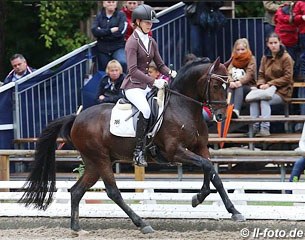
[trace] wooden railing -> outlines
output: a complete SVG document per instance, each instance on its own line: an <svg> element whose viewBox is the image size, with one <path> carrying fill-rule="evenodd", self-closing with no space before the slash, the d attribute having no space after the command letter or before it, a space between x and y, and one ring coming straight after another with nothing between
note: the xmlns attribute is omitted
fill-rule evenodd
<svg viewBox="0 0 305 240"><path fill-rule="evenodd" d="M214 163L216 170L218 170L218 166L222 164L228 164L244 162L245 163L271 163L280 166L281 181L285 181L286 168L285 170L286 165L294 162L301 156L305 156L305 152L299 151L269 151L265 150L263 151L241 150L222 149L218 150L210 150L211 156L211 162ZM32 161L34 154L35 150L0 150L0 180L10 180L9 163L11 161ZM78 162L80 163L79 152L75 150L56 150L56 161L67 162L73 163ZM145 180L145 170L141 167L135 167L135 180ZM182 170L180 168L180 173L177 175L182 175ZM178 176L179 180L183 176Z"/></svg>

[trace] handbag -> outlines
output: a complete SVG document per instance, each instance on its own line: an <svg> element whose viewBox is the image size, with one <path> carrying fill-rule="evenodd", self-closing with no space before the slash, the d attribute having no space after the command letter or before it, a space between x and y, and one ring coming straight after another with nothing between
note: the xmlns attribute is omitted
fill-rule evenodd
<svg viewBox="0 0 305 240"><path fill-rule="evenodd" d="M251 90L247 95L245 99L246 102L258 101L263 100L271 100L274 94L275 94L276 88L275 86L272 86L266 89L257 89L256 87Z"/></svg>

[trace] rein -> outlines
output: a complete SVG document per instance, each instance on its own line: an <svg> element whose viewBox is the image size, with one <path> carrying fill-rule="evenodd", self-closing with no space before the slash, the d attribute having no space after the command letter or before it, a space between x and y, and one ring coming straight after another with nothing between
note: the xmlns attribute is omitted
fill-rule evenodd
<svg viewBox="0 0 305 240"><path fill-rule="evenodd" d="M215 104L219 104L228 103L225 101L211 101L210 98L210 94L209 90L210 84L211 79L214 78L226 84L228 83L228 81L223 79L228 77L216 74L210 74L209 72L208 76L207 85L207 94L206 94L208 98L206 102L201 102L185 95L178 92L174 90L167 88L166 87L166 91L177 95L184 98L189 101L193 102L201 106L201 107L206 106L210 107L210 105L214 103Z"/></svg>
<svg viewBox="0 0 305 240"><path fill-rule="evenodd" d="M198 104L202 107L206 105L206 104L203 103L192 98L182 94L176 91L172 90L168 88L166 88L166 92L167 91L171 93L175 94L184 98L197 104Z"/></svg>

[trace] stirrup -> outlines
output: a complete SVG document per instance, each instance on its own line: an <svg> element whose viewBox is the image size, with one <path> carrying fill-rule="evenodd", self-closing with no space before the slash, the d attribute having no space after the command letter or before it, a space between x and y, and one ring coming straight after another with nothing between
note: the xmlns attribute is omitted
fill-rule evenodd
<svg viewBox="0 0 305 240"><path fill-rule="evenodd" d="M145 157L143 153L143 151L141 151L134 153L134 155L133 160L135 165L143 167L147 167L147 163L145 159Z"/></svg>

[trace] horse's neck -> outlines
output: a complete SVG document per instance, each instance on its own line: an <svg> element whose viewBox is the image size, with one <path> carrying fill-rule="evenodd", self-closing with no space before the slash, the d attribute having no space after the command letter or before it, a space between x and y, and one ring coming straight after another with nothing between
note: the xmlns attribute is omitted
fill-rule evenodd
<svg viewBox="0 0 305 240"><path fill-rule="evenodd" d="M185 97L173 94L171 97L170 102L173 107L173 109L178 109L177 114L186 115L196 116L199 115L201 116L202 112L202 106L201 106L199 101L197 102L190 100L193 99L192 97L185 95L186 96L190 98L191 99L185 98Z"/></svg>

